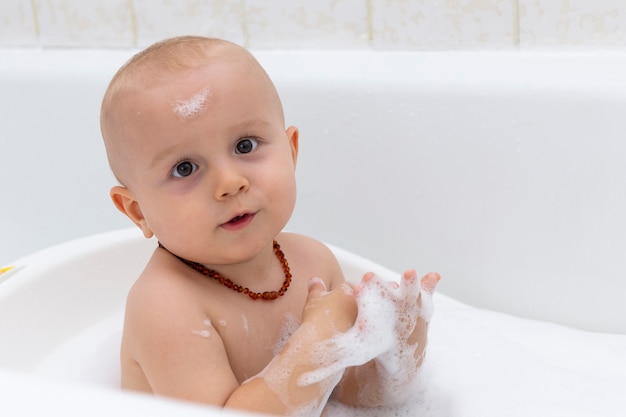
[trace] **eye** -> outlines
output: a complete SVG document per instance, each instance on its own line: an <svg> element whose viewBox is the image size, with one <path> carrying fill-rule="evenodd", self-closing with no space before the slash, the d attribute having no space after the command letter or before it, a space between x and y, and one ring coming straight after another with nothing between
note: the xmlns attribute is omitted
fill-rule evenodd
<svg viewBox="0 0 626 417"><path fill-rule="evenodd" d="M251 152L255 150L258 145L258 140L253 138L244 138L237 142L235 151L239 154L246 154Z"/></svg>
<svg viewBox="0 0 626 417"><path fill-rule="evenodd" d="M188 161L181 161L175 165L172 171L172 176L178 178L183 178L188 176L192 174L199 167L195 163Z"/></svg>

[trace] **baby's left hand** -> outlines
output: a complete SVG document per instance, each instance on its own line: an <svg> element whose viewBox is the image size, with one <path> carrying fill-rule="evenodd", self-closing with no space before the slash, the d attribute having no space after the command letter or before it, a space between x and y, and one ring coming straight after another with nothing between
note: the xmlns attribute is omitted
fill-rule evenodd
<svg viewBox="0 0 626 417"><path fill-rule="evenodd" d="M396 342L392 348L378 357L378 361L389 373L406 372L410 369L417 370L422 363L426 351L428 323L432 317L433 309L432 296L440 278L439 274L431 272L418 281L415 270L409 270L404 273L399 284L393 282L383 285L380 281L377 285L381 291L381 296L390 300L394 303L396 316L394 322ZM368 286L368 281L378 279L373 276L366 276L363 283Z"/></svg>
<svg viewBox="0 0 626 417"><path fill-rule="evenodd" d="M395 317L388 317L387 326L393 326L393 341L388 345L389 349L378 355L375 359L379 381L385 388L387 395L401 397L411 383L415 380L424 358L426 350L428 324L433 312L432 296L440 278L439 274L431 272L418 281L415 270L409 270L404 273L399 284L395 282L386 282L372 274L366 274L360 285L356 286L355 293L360 308L370 300L387 306L386 312L391 314ZM356 325L362 328L365 333L372 333L371 315L364 314L357 321ZM376 324L380 324L380 318L376 318ZM381 333L379 328L376 333ZM392 398L386 397L393 402Z"/></svg>

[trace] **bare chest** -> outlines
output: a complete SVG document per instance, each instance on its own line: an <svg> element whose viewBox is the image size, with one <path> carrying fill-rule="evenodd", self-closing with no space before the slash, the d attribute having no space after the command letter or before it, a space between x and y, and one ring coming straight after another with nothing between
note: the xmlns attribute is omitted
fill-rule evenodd
<svg viewBox="0 0 626 417"><path fill-rule="evenodd" d="M226 349L231 368L240 383L262 371L265 367L282 348L299 325L301 320L302 303L287 303L279 308L242 309L217 316L213 325L219 332Z"/></svg>

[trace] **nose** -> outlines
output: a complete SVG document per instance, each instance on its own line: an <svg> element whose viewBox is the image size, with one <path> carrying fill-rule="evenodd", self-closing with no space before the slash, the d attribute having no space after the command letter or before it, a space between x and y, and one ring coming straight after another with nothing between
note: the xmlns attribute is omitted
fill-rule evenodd
<svg viewBox="0 0 626 417"><path fill-rule="evenodd" d="M239 172L235 167L229 166L224 166L219 169L219 173L217 175L217 179L215 191L215 198L220 201L248 190L250 186L250 184L246 176Z"/></svg>

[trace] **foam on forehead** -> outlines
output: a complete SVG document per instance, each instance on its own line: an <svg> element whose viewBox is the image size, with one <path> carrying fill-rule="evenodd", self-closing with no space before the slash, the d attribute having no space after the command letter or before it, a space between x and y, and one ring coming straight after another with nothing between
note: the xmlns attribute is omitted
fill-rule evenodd
<svg viewBox="0 0 626 417"><path fill-rule="evenodd" d="M172 109L175 114L180 118L184 120L191 118L200 114L206 109L207 103L211 96L211 90L207 87L197 93L185 99L176 99L173 104Z"/></svg>

